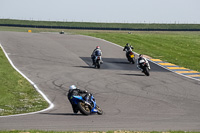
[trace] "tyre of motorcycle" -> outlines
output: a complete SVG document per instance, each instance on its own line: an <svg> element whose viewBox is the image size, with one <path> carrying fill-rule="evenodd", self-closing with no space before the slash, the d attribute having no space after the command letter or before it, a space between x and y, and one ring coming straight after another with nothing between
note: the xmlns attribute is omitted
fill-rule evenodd
<svg viewBox="0 0 200 133"><path fill-rule="evenodd" d="M135 63L134 58L131 58L129 55L128 60L129 62L133 64Z"/></svg>
<svg viewBox="0 0 200 133"><path fill-rule="evenodd" d="M91 110L89 106L90 105L85 104L85 103L81 101L79 102L78 103L78 107L80 111L83 115L87 115L91 114Z"/></svg>
<svg viewBox="0 0 200 133"><path fill-rule="evenodd" d="M98 115L102 115L103 114L103 110L97 105L96 104L97 113Z"/></svg>
<svg viewBox="0 0 200 133"><path fill-rule="evenodd" d="M150 76L150 75L149 71L147 67L142 68L144 69L144 73L146 76Z"/></svg>
<svg viewBox="0 0 200 133"><path fill-rule="evenodd" d="M133 58L131 58L130 61L133 65L135 62Z"/></svg>
<svg viewBox="0 0 200 133"><path fill-rule="evenodd" d="M100 66L100 60L97 60L96 62L96 66L99 70Z"/></svg>

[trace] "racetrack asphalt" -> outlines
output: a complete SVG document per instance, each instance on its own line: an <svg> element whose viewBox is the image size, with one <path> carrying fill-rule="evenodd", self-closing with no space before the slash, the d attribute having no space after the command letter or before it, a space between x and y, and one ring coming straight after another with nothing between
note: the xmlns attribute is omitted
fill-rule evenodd
<svg viewBox="0 0 200 133"><path fill-rule="evenodd" d="M129 64L125 57L125 53L122 48L105 41L85 36L77 35L50 33L31 33L9 32L0 32L0 43L4 48L9 57L17 68L36 84L39 88L55 106L53 109L43 112L35 114L9 117L0 117L0 130L13 130L11 129L22 130L34 129L43 130L70 131L105 131L112 130L157 131L181 130L186 131L200 131L200 82L192 79L187 78L167 70L155 64L150 63L152 69L149 78L136 69L136 64ZM93 93L98 105L103 109L104 115L96 115L84 116L80 114L73 114L72 108L66 96L68 87L73 84L77 85L81 89L85 89ZM91 64L90 56L93 50L97 45L101 47L104 56L102 56L104 63L100 69L94 69Z"/></svg>

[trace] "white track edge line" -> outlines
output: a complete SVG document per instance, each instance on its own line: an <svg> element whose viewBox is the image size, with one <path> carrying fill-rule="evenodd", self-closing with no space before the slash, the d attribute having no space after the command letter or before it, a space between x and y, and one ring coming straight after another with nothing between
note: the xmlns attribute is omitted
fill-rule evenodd
<svg viewBox="0 0 200 133"><path fill-rule="evenodd" d="M27 115L34 114L46 111L51 109L55 106L54 105L47 97L37 86L33 81L32 81L25 75L13 64L12 60L11 60L1 44L0 42L0 46L7 58L12 67L19 73L27 80L29 80L27 81L31 83L31 84L36 90L37 91L41 94L44 99L48 102L49 106L48 108L38 111L29 113L19 114L14 115L0 116L0 118L3 117L7 117L18 116Z"/></svg>
<svg viewBox="0 0 200 133"><path fill-rule="evenodd" d="M149 61L167 70L171 72L175 73L184 77L198 81L200 81L199 79L191 77L178 73L167 68L149 59L146 59ZM116 46L123 48L123 47L119 45L108 41L100 38L90 36L82 35L78 35L81 36L87 37L99 40L106 42L107 42ZM134 52L135 54L140 55L138 53Z"/></svg>

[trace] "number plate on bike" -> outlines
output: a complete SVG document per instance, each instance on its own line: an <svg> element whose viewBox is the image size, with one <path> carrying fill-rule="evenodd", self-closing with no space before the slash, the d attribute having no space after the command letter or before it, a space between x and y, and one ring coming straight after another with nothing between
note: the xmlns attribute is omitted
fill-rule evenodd
<svg viewBox="0 0 200 133"><path fill-rule="evenodd" d="M134 58L134 55L130 55L131 58Z"/></svg>

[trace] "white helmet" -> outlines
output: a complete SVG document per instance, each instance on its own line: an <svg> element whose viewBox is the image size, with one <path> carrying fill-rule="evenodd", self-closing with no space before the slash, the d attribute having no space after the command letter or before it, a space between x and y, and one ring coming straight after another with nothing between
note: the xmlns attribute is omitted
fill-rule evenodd
<svg viewBox="0 0 200 133"><path fill-rule="evenodd" d="M69 88L69 90L72 90L78 88L74 85L71 85Z"/></svg>

